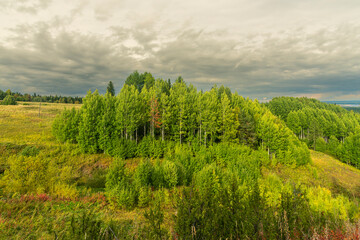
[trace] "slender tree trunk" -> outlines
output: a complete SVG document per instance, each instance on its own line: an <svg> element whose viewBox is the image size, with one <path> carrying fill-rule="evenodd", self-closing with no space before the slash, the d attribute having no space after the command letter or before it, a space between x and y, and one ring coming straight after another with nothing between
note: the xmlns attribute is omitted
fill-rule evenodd
<svg viewBox="0 0 360 240"><path fill-rule="evenodd" d="M199 134L199 139L201 144L201 139L202 133L201 135L202 130L202 126L201 117L201 112L200 115L200 121Z"/></svg>
<svg viewBox="0 0 360 240"><path fill-rule="evenodd" d="M205 148L206 146L206 142L207 138L206 129L204 134L204 138Z"/></svg>
<svg viewBox="0 0 360 240"><path fill-rule="evenodd" d="M138 143L138 129L136 129L136 143Z"/></svg>
<svg viewBox="0 0 360 240"><path fill-rule="evenodd" d="M182 136L181 132L182 128L182 121L181 120L182 116L182 112L180 109L180 125L179 123L180 127L179 125L180 129L179 134L180 140L180 144L182 144Z"/></svg>
<svg viewBox="0 0 360 240"><path fill-rule="evenodd" d="M307 130L307 138L309 138L310 132L309 131L309 127Z"/></svg>
<svg viewBox="0 0 360 240"><path fill-rule="evenodd" d="M165 136L164 130L165 126L164 128L164 123L162 120L162 141L164 141L164 134ZM163 119L165 115L165 110L163 110Z"/></svg>

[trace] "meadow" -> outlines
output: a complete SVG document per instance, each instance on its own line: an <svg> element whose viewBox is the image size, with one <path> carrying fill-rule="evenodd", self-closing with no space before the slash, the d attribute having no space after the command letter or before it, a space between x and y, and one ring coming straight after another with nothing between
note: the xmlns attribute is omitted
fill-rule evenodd
<svg viewBox="0 0 360 240"><path fill-rule="evenodd" d="M65 109L78 108L82 105L51 103L41 103L39 116L39 103L24 102L14 106L8 106L0 105L0 171L1 177L9 166L9 158L21 156L26 150L30 152L35 149L62 165L52 170L56 176L65 168L70 168L70 175L66 183L67 187L60 188L57 193L50 194L41 189L23 192L19 189L18 193L10 195L4 194L2 190L8 185L7 181L2 180L0 211L0 239L52 239L63 236L65 231L70 231L72 218L81 217L84 213L106 222L114 221L119 222L124 222L124 229L127 225L132 226L135 221L139 226L143 219L144 209L136 209L129 211L118 209L113 209L107 202L104 194L106 170L114 158L104 154L82 154L74 144L60 144L53 136L51 130L52 122L56 115L60 113ZM135 165L140 160L134 159L131 164ZM39 174L38 170L33 168L34 174ZM41 177L33 180L40 181ZM170 218L168 213L165 218ZM49 179L43 178L44 182ZM125 232L132 229L128 228Z"/></svg>

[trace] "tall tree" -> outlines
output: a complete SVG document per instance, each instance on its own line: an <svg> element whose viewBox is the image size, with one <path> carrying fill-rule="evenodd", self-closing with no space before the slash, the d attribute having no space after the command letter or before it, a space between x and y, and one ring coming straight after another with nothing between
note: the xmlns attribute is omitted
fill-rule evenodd
<svg viewBox="0 0 360 240"><path fill-rule="evenodd" d="M81 117L79 125L79 131L78 142L82 150L86 152L95 153L99 151L99 126L103 113L103 98L99 94L97 90L93 93L89 90L86 97L84 99L84 103L81 109Z"/></svg>
<svg viewBox="0 0 360 240"><path fill-rule="evenodd" d="M110 95L111 93L111 96L115 96L115 91L114 86L111 80L108 84L107 89L107 91Z"/></svg>
<svg viewBox="0 0 360 240"><path fill-rule="evenodd" d="M113 141L116 137L116 98L109 92L107 92L104 99L103 106L104 113L101 117L101 121L99 124L99 143L100 149L106 152L110 150L112 146Z"/></svg>

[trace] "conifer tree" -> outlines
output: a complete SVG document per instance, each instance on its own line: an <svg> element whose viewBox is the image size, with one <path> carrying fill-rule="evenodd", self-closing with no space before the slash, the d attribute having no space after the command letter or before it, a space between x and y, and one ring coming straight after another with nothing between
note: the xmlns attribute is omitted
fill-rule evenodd
<svg viewBox="0 0 360 240"><path fill-rule="evenodd" d="M107 87L107 94L108 92L111 96L115 96L115 91L114 86L112 82L113 81L110 81Z"/></svg>

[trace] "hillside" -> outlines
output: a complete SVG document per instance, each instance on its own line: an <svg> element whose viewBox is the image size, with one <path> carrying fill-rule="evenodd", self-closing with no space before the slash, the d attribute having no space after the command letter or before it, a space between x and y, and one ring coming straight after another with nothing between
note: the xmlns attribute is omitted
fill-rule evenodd
<svg viewBox="0 0 360 240"><path fill-rule="evenodd" d="M320 152L311 151L311 156L315 167L319 170L319 174L320 178L323 178L325 182L329 183L331 189L337 192L346 192L360 198L360 170L341 162L338 160L330 156Z"/></svg>
<svg viewBox="0 0 360 240"><path fill-rule="evenodd" d="M339 106L318 101L317 99L286 97L277 97L265 104L270 110L274 114L284 121L286 124L301 141L306 143L309 148L326 153L329 153L342 161L355 167L360 168L360 114L352 111L348 111Z"/></svg>
<svg viewBox="0 0 360 240"><path fill-rule="evenodd" d="M359 219L359 171L322 153L311 151L312 163L298 163L275 148L272 156L266 148L226 142L209 143L206 147L186 143L181 145L170 141L161 146L161 157L155 156L158 140L144 139L135 146L148 155L122 160L103 153L84 153L77 144L59 142L52 134L52 126L57 114L67 115L72 107L79 109L84 105L60 104L42 104L39 113L39 103L20 103L14 106L0 106L0 232L4 239L20 238L67 239L82 239L90 234L104 234L103 239L156 239L169 239L175 236L193 237L196 229L196 239L217 239L230 233L236 233L239 238L253 238L260 235L267 239L279 239L286 234L293 239L309 239L315 234L345 236L351 239L359 230L356 224ZM281 121L252 101L242 100L247 112L244 121L254 113L257 128L263 126L262 132L272 125L275 136L290 136ZM245 141L256 135L256 130L249 128ZM262 118L256 111L266 111ZM269 147L280 144L275 141ZM240 229L238 222L245 226Z"/></svg>
<svg viewBox="0 0 360 240"><path fill-rule="evenodd" d="M360 170L341 162L333 157L323 153L311 150L311 154L312 164L295 168L290 168L283 165L279 165L273 168L267 168L263 169L264 177L272 173L277 175L285 182L289 182L297 184L302 184L313 187L321 186L331 190L335 194L343 194L348 196L351 198L360 198Z"/></svg>

